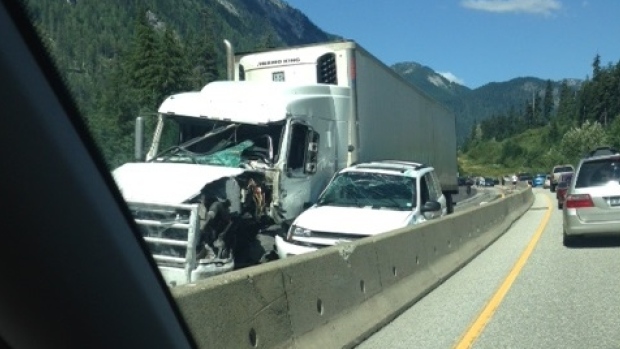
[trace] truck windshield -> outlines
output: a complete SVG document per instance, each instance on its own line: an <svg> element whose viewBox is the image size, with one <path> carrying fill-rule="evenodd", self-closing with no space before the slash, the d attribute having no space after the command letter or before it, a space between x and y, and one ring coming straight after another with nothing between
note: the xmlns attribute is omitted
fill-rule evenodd
<svg viewBox="0 0 620 349"><path fill-rule="evenodd" d="M283 125L254 125L204 119L195 120L185 117L167 117L161 137L161 143L165 148L150 161L159 162L188 163L213 165L231 167L240 167L251 161L269 165L277 161L277 156Z"/></svg>
<svg viewBox="0 0 620 349"><path fill-rule="evenodd" d="M331 182L319 198L317 204L320 206L324 205L354 207L370 207L380 209L384 208L387 209L407 211L416 207L416 180L415 178L379 173L346 172L336 176Z"/></svg>

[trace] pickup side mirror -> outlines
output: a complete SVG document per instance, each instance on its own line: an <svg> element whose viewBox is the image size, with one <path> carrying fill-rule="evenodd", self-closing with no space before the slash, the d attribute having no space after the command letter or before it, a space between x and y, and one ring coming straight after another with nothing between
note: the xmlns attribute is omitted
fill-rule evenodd
<svg viewBox="0 0 620 349"><path fill-rule="evenodd" d="M432 212L441 210L441 205L439 202L435 201L429 200L421 207L421 212L423 213L428 212Z"/></svg>

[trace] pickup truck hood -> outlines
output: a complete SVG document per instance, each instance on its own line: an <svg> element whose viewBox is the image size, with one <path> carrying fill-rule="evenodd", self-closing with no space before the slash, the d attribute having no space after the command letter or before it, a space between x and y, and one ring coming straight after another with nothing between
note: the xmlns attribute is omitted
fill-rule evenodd
<svg viewBox="0 0 620 349"><path fill-rule="evenodd" d="M205 185L224 177L233 177L243 173L244 169L205 165L170 163L127 163L114 170L112 174L126 201L136 202L170 204L180 204L196 196Z"/></svg>
<svg viewBox="0 0 620 349"><path fill-rule="evenodd" d="M377 209L361 207L316 206L314 206L303 212L295 221L294 224L300 227L319 232L335 233L366 236L374 235L393 230L407 226L412 219L413 215L413 211L398 211L383 209Z"/></svg>

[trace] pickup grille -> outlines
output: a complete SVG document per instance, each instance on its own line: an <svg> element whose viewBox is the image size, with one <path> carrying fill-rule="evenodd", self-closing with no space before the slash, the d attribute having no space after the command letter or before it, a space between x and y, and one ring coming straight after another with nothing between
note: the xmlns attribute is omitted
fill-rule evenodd
<svg viewBox="0 0 620 349"><path fill-rule="evenodd" d="M294 237L291 243L302 246L320 248L330 246L338 243L339 242L345 242L354 241L363 238L368 237L364 235L341 233L327 232L317 231L313 231L310 237ZM319 239L324 239L326 243L322 243L316 240ZM312 241L305 240L310 238Z"/></svg>

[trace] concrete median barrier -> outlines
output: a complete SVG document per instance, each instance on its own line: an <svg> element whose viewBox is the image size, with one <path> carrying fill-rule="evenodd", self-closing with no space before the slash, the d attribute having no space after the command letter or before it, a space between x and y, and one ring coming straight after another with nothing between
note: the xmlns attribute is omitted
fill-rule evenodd
<svg viewBox="0 0 620 349"><path fill-rule="evenodd" d="M527 188L508 195L491 203L453 214L443 219L324 249L313 253L236 271L191 284L173 288L172 292L199 346L206 348L329 348L353 346L394 318L449 277L503 234L532 204L534 199L531 189Z"/></svg>

